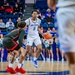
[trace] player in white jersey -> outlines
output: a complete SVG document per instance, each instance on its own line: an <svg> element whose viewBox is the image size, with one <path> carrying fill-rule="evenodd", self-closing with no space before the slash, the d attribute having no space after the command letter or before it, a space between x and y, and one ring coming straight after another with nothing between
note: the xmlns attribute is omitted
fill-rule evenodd
<svg viewBox="0 0 75 75"><path fill-rule="evenodd" d="M74 42L75 38L75 0L58 0L58 5L57 3L58 8L57 15L56 13L58 24L59 29L58 32L59 30L59 35L60 47L63 52L64 54L65 52L65 55L68 61L70 70L70 75L75 75L75 40ZM53 9L54 9L56 4L56 0L48 0L48 4L50 8L51 7Z"/></svg>
<svg viewBox="0 0 75 75"><path fill-rule="evenodd" d="M40 54L42 50L41 42L38 31L42 30L40 28L40 23L41 23L40 19L37 18L38 14L36 10L33 10L32 13L32 17L29 18L25 21L28 26L28 30L27 41L27 50L25 56L25 58L27 54L31 48L31 47L33 43L37 46L38 50L35 54L33 59L32 60L33 63L35 67L38 67L37 63L37 59Z"/></svg>

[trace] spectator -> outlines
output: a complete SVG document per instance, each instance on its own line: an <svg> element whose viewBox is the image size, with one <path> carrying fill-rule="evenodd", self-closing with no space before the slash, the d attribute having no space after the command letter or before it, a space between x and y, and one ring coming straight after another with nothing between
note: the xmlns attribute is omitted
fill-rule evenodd
<svg viewBox="0 0 75 75"><path fill-rule="evenodd" d="M0 27L1 31L6 28L6 26L2 19L0 19Z"/></svg>
<svg viewBox="0 0 75 75"><path fill-rule="evenodd" d="M47 33L48 31L49 33L53 31L48 27Z"/></svg>
<svg viewBox="0 0 75 75"><path fill-rule="evenodd" d="M9 32L13 30L15 26L10 17L9 20L6 24L7 30L8 32L9 30Z"/></svg>
<svg viewBox="0 0 75 75"><path fill-rule="evenodd" d="M20 7L21 7L21 3L20 0L16 0L16 2L19 6Z"/></svg>
<svg viewBox="0 0 75 75"><path fill-rule="evenodd" d="M38 14L38 18L41 19L41 14L39 9L37 9Z"/></svg>
<svg viewBox="0 0 75 75"><path fill-rule="evenodd" d="M54 27L53 26L52 31L51 33L53 37L58 35L57 34L57 33Z"/></svg>
<svg viewBox="0 0 75 75"><path fill-rule="evenodd" d="M21 21L21 18L19 16L15 25L15 28L17 28L17 23Z"/></svg>
<svg viewBox="0 0 75 75"><path fill-rule="evenodd" d="M8 2L5 7L5 12L8 13L13 13L13 9L9 4Z"/></svg>
<svg viewBox="0 0 75 75"><path fill-rule="evenodd" d="M5 0L4 1L3 7L4 6L8 5L7 4L7 1Z"/></svg>
<svg viewBox="0 0 75 75"><path fill-rule="evenodd" d="M41 19L42 21L45 17L45 15L43 14L41 14Z"/></svg>
<svg viewBox="0 0 75 75"><path fill-rule="evenodd" d="M46 18L45 17L46 22L50 22L54 23L54 19L52 18L51 14L48 14Z"/></svg>
<svg viewBox="0 0 75 75"><path fill-rule="evenodd" d="M44 27L45 25L48 29L48 26L51 30L54 26L54 24L50 22L46 22L45 24L44 22Z"/></svg>
<svg viewBox="0 0 75 75"><path fill-rule="evenodd" d="M51 13L51 11L48 7L46 14L45 12L45 17L47 17L49 13L50 15Z"/></svg>
<svg viewBox="0 0 75 75"><path fill-rule="evenodd" d="M20 6L19 8L18 4L15 4L14 10L14 14L18 14L20 11Z"/></svg>
<svg viewBox="0 0 75 75"><path fill-rule="evenodd" d="M4 13L4 7L2 6L0 6L0 13Z"/></svg>
<svg viewBox="0 0 75 75"><path fill-rule="evenodd" d="M53 9L52 12L52 17L54 18L55 17L56 9Z"/></svg>
<svg viewBox="0 0 75 75"><path fill-rule="evenodd" d="M56 32L55 28L52 28L52 32Z"/></svg>
<svg viewBox="0 0 75 75"><path fill-rule="evenodd" d="M23 7L22 2L20 0L16 0L18 1L16 2L21 10Z"/></svg>

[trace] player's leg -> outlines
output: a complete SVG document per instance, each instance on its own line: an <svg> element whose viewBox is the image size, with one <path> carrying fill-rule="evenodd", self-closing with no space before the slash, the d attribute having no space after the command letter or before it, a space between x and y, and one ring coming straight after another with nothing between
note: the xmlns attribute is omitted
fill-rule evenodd
<svg viewBox="0 0 75 75"><path fill-rule="evenodd" d="M54 54L53 56L52 48L51 50L50 48L50 53L52 58L50 59L53 61Z"/></svg>
<svg viewBox="0 0 75 75"><path fill-rule="evenodd" d="M1 63L3 60L4 50L1 46L0 50L1 52Z"/></svg>
<svg viewBox="0 0 75 75"><path fill-rule="evenodd" d="M42 40L42 49L43 61L45 61L45 47Z"/></svg>
<svg viewBox="0 0 75 75"><path fill-rule="evenodd" d="M32 58L33 65L37 68L38 67L37 60L37 59L42 51L42 48L40 43L38 46L37 44L37 49L38 49L34 55L33 60Z"/></svg>
<svg viewBox="0 0 75 75"><path fill-rule="evenodd" d="M57 61L59 61L59 50L56 46L56 49Z"/></svg>
<svg viewBox="0 0 75 75"><path fill-rule="evenodd" d="M9 73L15 74L16 72L13 68L14 61L16 58L17 51L15 50L13 51L11 57L12 55L10 62L9 61L9 66L7 67L6 72L11 72ZM9 54L9 53L8 52L8 54Z"/></svg>
<svg viewBox="0 0 75 75"><path fill-rule="evenodd" d="M7 59L10 64L12 58L13 57L12 52L9 52L7 56Z"/></svg>
<svg viewBox="0 0 75 75"><path fill-rule="evenodd" d="M47 49L46 47L46 51L48 52L48 59L46 60L50 61L50 55L51 57L50 53L49 48Z"/></svg>
<svg viewBox="0 0 75 75"><path fill-rule="evenodd" d="M29 55L29 51L31 50L31 47L33 43L33 38L29 37L27 37L27 44L25 54L25 59L28 53Z"/></svg>
<svg viewBox="0 0 75 75"><path fill-rule="evenodd" d="M61 52L63 51L59 49L60 52L62 57L62 63L64 60L64 53Z"/></svg>
<svg viewBox="0 0 75 75"><path fill-rule="evenodd" d="M75 19L74 14L75 16L75 12L74 9L75 11L75 6L73 6L71 7L59 8L57 13L57 17L59 28L59 35L60 47L61 49L64 53L68 61L70 70L70 75L75 75L75 41L74 43L75 37Z"/></svg>
<svg viewBox="0 0 75 75"><path fill-rule="evenodd" d="M23 70L22 65L22 63L25 58L25 51L23 47L22 47L17 51L20 52L20 57L18 65L15 70L17 71L15 72L19 72L23 74L27 71Z"/></svg>
<svg viewBox="0 0 75 75"><path fill-rule="evenodd" d="M70 74L73 75L75 74L75 52L68 52L70 53L65 53L65 55L68 61L68 63L70 70Z"/></svg>
<svg viewBox="0 0 75 75"><path fill-rule="evenodd" d="M34 43L33 42L32 49L32 57L35 57L36 55L36 47Z"/></svg>
<svg viewBox="0 0 75 75"><path fill-rule="evenodd" d="M19 59L19 54L20 56L19 52L16 56L15 62L18 63Z"/></svg>
<svg viewBox="0 0 75 75"><path fill-rule="evenodd" d="M42 44L39 36L38 38L36 38L34 42L37 47L38 51L37 49L36 56L37 59L42 51Z"/></svg>
<svg viewBox="0 0 75 75"><path fill-rule="evenodd" d="M36 52L34 57L32 61L33 61L34 66L37 68L38 67L37 60L37 59L42 51L42 47L40 38L38 38L40 37L36 38L34 42L37 47L38 50Z"/></svg>

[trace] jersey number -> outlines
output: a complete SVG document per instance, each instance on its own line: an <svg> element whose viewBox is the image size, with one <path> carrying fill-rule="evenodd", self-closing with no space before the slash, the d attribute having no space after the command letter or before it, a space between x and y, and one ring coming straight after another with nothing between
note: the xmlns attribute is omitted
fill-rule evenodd
<svg viewBox="0 0 75 75"><path fill-rule="evenodd" d="M36 27L34 27L33 30L36 30Z"/></svg>

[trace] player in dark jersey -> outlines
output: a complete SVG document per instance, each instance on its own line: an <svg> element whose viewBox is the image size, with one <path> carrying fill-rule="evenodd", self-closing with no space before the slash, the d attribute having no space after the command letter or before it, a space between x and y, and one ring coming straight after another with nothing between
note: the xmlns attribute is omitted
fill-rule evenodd
<svg viewBox="0 0 75 75"><path fill-rule="evenodd" d="M22 74L26 72L27 71L23 70L22 66L21 68L22 62L24 59L25 51L23 47L22 48L22 43L24 38L26 27L26 23L24 22L20 22L16 25L18 25L18 29L16 29L10 32L9 34L5 35L4 39L3 40L3 44L6 49L7 49L8 53L12 52L13 56L9 65L6 70L8 72L14 74L17 72L23 73ZM19 63L15 70L12 68L14 61L16 57L16 56L20 51L20 58Z"/></svg>

